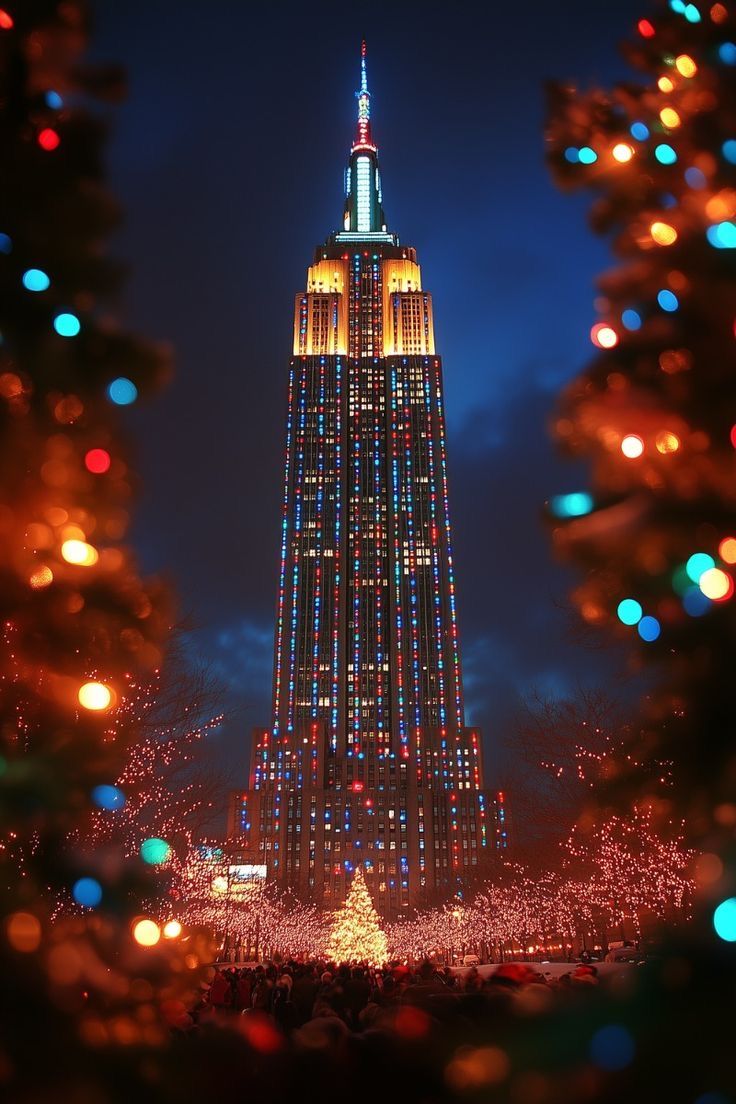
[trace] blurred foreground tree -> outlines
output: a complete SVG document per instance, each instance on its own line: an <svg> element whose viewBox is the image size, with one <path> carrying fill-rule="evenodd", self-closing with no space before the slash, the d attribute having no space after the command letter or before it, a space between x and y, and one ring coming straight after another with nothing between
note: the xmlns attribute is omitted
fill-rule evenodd
<svg viewBox="0 0 736 1104"><path fill-rule="evenodd" d="M567 390L553 428L564 450L591 463L591 490L559 495L550 502L556 549L584 573L574 598L585 621L631 641L639 663L657 666L657 688L645 708L636 758L653 769L635 772L622 793L646 800L660 761L673 763L672 813L687 817L691 839L730 833L736 817L736 682L731 674L736 645L736 602L733 597L736 536L736 22L729 6L717 3L702 8L675 0L639 23L635 40L625 46L626 57L644 76L643 84L627 83L605 93L552 88L548 138L549 158L557 181L563 188L586 187L594 191L593 228L609 236L619 264L601 278L591 339L599 353Z"/></svg>

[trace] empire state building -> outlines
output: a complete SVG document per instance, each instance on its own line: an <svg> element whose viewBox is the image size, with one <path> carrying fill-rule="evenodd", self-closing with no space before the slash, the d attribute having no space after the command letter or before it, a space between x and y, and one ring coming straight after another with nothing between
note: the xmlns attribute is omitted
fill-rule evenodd
<svg viewBox="0 0 736 1104"><path fill-rule="evenodd" d="M416 253L387 228L363 44L356 133L346 170L343 227L318 248L295 304L293 354L290 365L271 723L253 734L249 790L234 795L229 830L232 840L267 866L269 876L306 898L331 907L344 898L355 868L361 864L374 900L384 915L395 916L424 894L453 891L487 849L506 845L502 796L484 791L480 731L465 726L460 646L448 495L448 470L441 362L435 351L432 298L424 288Z"/></svg>

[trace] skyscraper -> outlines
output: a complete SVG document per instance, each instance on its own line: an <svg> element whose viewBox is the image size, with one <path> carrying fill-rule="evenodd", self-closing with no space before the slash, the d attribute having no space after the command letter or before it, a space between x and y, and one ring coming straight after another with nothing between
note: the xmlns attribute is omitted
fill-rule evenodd
<svg viewBox="0 0 736 1104"><path fill-rule="evenodd" d="M293 353L289 373L286 455L271 725L253 734L250 790L234 795L229 834L267 863L269 874L304 896L331 905L343 898L353 870L361 863L375 901L386 915L395 915L426 891L453 889L460 876L477 865L485 849L505 845L502 796L484 791L480 733L465 724L449 509L442 370L435 348L431 294L424 290L415 251L387 229L363 45L356 134L346 174L343 225L316 252L305 291L296 296Z"/></svg>

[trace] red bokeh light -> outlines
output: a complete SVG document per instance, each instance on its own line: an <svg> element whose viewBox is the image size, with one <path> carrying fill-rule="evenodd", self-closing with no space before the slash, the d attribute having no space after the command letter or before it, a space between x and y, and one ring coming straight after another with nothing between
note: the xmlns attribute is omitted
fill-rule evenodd
<svg viewBox="0 0 736 1104"><path fill-rule="evenodd" d="M108 452L101 448L93 448L86 453L84 461L88 471L94 474L103 474L109 470L111 463L111 458Z"/></svg>
<svg viewBox="0 0 736 1104"><path fill-rule="evenodd" d="M0 29L10 29L14 26L14 22L10 14L3 9L0 9Z"/></svg>
<svg viewBox="0 0 736 1104"><path fill-rule="evenodd" d="M730 436L730 440L732 445L736 450L736 424L731 427Z"/></svg>
<svg viewBox="0 0 736 1104"><path fill-rule="evenodd" d="M45 128L38 134L38 143L41 148L47 151L53 151L60 145L60 138L57 132L51 128Z"/></svg>
<svg viewBox="0 0 736 1104"><path fill-rule="evenodd" d="M362 792L364 788L364 783L358 780L353 782L351 787L354 792Z"/></svg>
<svg viewBox="0 0 736 1104"><path fill-rule="evenodd" d="M653 37L655 34L655 28L651 22L646 19L641 19L637 25L639 33L642 37L649 38Z"/></svg>

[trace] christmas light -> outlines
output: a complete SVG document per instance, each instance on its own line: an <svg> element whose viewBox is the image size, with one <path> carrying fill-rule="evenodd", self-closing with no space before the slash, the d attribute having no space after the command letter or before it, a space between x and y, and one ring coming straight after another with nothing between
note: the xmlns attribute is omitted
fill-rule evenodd
<svg viewBox="0 0 736 1104"><path fill-rule="evenodd" d="M718 905L713 914L713 924L717 935L723 940L727 942L736 942L736 897L731 897L723 901Z"/></svg>
<svg viewBox="0 0 736 1104"><path fill-rule="evenodd" d="M14 22L10 14L4 9L0 9L0 29L7 30L12 29Z"/></svg>
<svg viewBox="0 0 736 1104"><path fill-rule="evenodd" d="M622 312L622 316L621 317L623 326L630 331L637 331L641 328L642 322L641 315L635 310L628 308Z"/></svg>
<svg viewBox="0 0 736 1104"><path fill-rule="evenodd" d="M89 877L83 877L76 881L72 888L72 895L77 904L87 908L95 908L100 904L103 895L101 885L96 879Z"/></svg>
<svg viewBox="0 0 736 1104"><path fill-rule="evenodd" d="M112 700L112 693L109 687L102 683L94 681L85 683L81 686L78 692L78 699L80 704L86 709L93 711L103 711L110 707Z"/></svg>
<svg viewBox="0 0 736 1104"><path fill-rule="evenodd" d="M642 19L638 22L637 27L639 32L642 37L649 38L653 37L656 34L654 25L648 19Z"/></svg>
<svg viewBox="0 0 736 1104"><path fill-rule="evenodd" d="M626 163L630 161L634 155L634 148L627 143L620 142L613 147L612 154L614 160L620 163Z"/></svg>
<svg viewBox="0 0 736 1104"><path fill-rule="evenodd" d="M686 563L685 569L688 576L694 583L699 584L702 575L707 571L715 567L715 562L712 556L705 553L700 552L692 554Z"/></svg>
<svg viewBox="0 0 736 1104"><path fill-rule="evenodd" d="M107 391L109 397L112 402L117 405L130 405L136 400L138 393L136 386L132 381L124 377L119 377L111 382L108 386Z"/></svg>
<svg viewBox="0 0 736 1104"><path fill-rule="evenodd" d="M592 497L588 494L583 492L574 492L569 494L554 496L550 501L550 510L556 517L565 518L584 516L592 511L594 505Z"/></svg>
<svg viewBox="0 0 736 1104"><path fill-rule="evenodd" d="M681 122L680 116L674 108L670 107L665 107L660 112L660 119L663 126L667 129L675 129L680 126Z"/></svg>
<svg viewBox="0 0 736 1104"><path fill-rule="evenodd" d="M60 336L68 338L74 337L78 335L81 329L81 325L77 316L69 312L63 312L55 316L53 323L54 329Z"/></svg>
<svg viewBox="0 0 736 1104"><path fill-rule="evenodd" d="M658 620L652 616L648 615L643 617L638 623L637 630L641 639L647 642L654 642L659 638L661 631L661 626Z"/></svg>
<svg viewBox="0 0 736 1104"><path fill-rule="evenodd" d="M641 437L635 434L628 434L622 439L620 447L621 451L626 458L633 459L640 457L644 450L644 443Z"/></svg>
<svg viewBox="0 0 736 1104"><path fill-rule="evenodd" d="M736 223L729 221L724 221L708 228L706 232L708 240L715 248L722 249L731 249L736 248Z"/></svg>
<svg viewBox="0 0 736 1104"><path fill-rule="evenodd" d="M165 939L177 939L182 933L182 926L177 920L171 920L164 925L162 932Z"/></svg>
<svg viewBox="0 0 736 1104"><path fill-rule="evenodd" d="M709 599L714 602L724 601L732 597L734 590L734 583L732 577L719 568L715 567L706 570L701 574L698 584L703 594Z"/></svg>
<svg viewBox="0 0 736 1104"><path fill-rule="evenodd" d="M57 132L51 128L44 128L38 135L37 141L40 147L46 151L52 151L58 148L60 144L60 138Z"/></svg>
<svg viewBox="0 0 736 1104"><path fill-rule="evenodd" d="M641 619L643 615L641 604L634 599L629 598L621 600L617 608L617 616L622 623L628 626L636 625Z"/></svg>
<svg viewBox="0 0 736 1104"><path fill-rule="evenodd" d="M110 811L122 809L125 804L125 796L121 789L115 786L106 784L102 784L95 787L92 792L92 800L99 808Z"/></svg>
<svg viewBox="0 0 736 1104"><path fill-rule="evenodd" d="M609 1072L619 1071L626 1068L633 1060L635 1052L634 1041L629 1031L621 1025L610 1025L598 1029L593 1035L590 1046L590 1056L593 1063L600 1068Z"/></svg>
<svg viewBox="0 0 736 1104"><path fill-rule="evenodd" d="M52 570L45 564L33 572L29 579L30 586L34 589L42 589L48 586L52 583L54 578Z"/></svg>
<svg viewBox="0 0 736 1104"><path fill-rule="evenodd" d="M732 537L726 537L720 542L718 550L719 556L725 563L732 564L736 564L736 538Z"/></svg>
<svg viewBox="0 0 736 1104"><path fill-rule="evenodd" d="M665 143L657 145L654 152L657 160L662 164L668 166L677 162L677 154L673 147Z"/></svg>
<svg viewBox="0 0 736 1104"><path fill-rule="evenodd" d="M678 239L678 234L674 227L669 224L660 221L656 221L650 225L650 234L655 243L659 245L666 246L673 244Z"/></svg>
<svg viewBox="0 0 736 1104"><path fill-rule="evenodd" d="M697 72L697 65L690 55L682 54L675 59L675 66L680 74L687 78L693 77Z"/></svg>
<svg viewBox="0 0 736 1104"><path fill-rule="evenodd" d="M22 277L23 286L29 291L40 292L47 290L50 285L50 280L47 274L39 269L32 268L25 271Z"/></svg>
<svg viewBox="0 0 736 1104"><path fill-rule="evenodd" d="M165 862L169 857L171 853L171 847L165 840L154 837L144 840L140 847L140 855L144 862L151 865L158 865Z"/></svg>
<svg viewBox="0 0 736 1104"><path fill-rule="evenodd" d="M161 931L159 927L153 920L144 918L137 921L133 927L133 937L139 945L147 948L154 946L160 941L161 935Z"/></svg>
<svg viewBox="0 0 736 1104"><path fill-rule="evenodd" d="M598 323L592 327L590 336L593 343L599 347L605 349L610 349L614 347L618 344L618 335L614 329L609 325L605 323Z"/></svg>
<svg viewBox="0 0 736 1104"><path fill-rule="evenodd" d="M31 953L37 950L41 942L42 932L41 924L36 916L31 913L19 911L9 915L6 920L6 934L8 941L14 950L23 953Z"/></svg>
<svg viewBox="0 0 736 1104"><path fill-rule="evenodd" d="M94 448L87 451L84 460L87 470L94 474L104 474L109 470L111 463L111 459L110 455L105 449L99 448Z"/></svg>
<svg viewBox="0 0 736 1104"><path fill-rule="evenodd" d="M636 121L631 125L630 130L631 135L638 141L645 141L649 138L650 134L649 128L642 121Z"/></svg>
<svg viewBox="0 0 736 1104"><path fill-rule="evenodd" d="M662 309L670 313L676 311L679 307L679 301L676 295L670 289L661 289L657 295L657 302Z"/></svg>
<svg viewBox="0 0 736 1104"><path fill-rule="evenodd" d="M589 165L595 163L598 158L597 152L590 147L581 147L578 152L578 158L579 162L585 165Z"/></svg>
<svg viewBox="0 0 736 1104"><path fill-rule="evenodd" d="M665 455L677 451L680 446L680 441L677 435L670 431L661 431L657 436L655 440L655 447L661 454Z"/></svg>
<svg viewBox="0 0 736 1104"><path fill-rule="evenodd" d="M98 562L99 554L93 546L84 541L76 539L71 539L63 542L61 549L62 556L68 563L80 566L91 566Z"/></svg>

